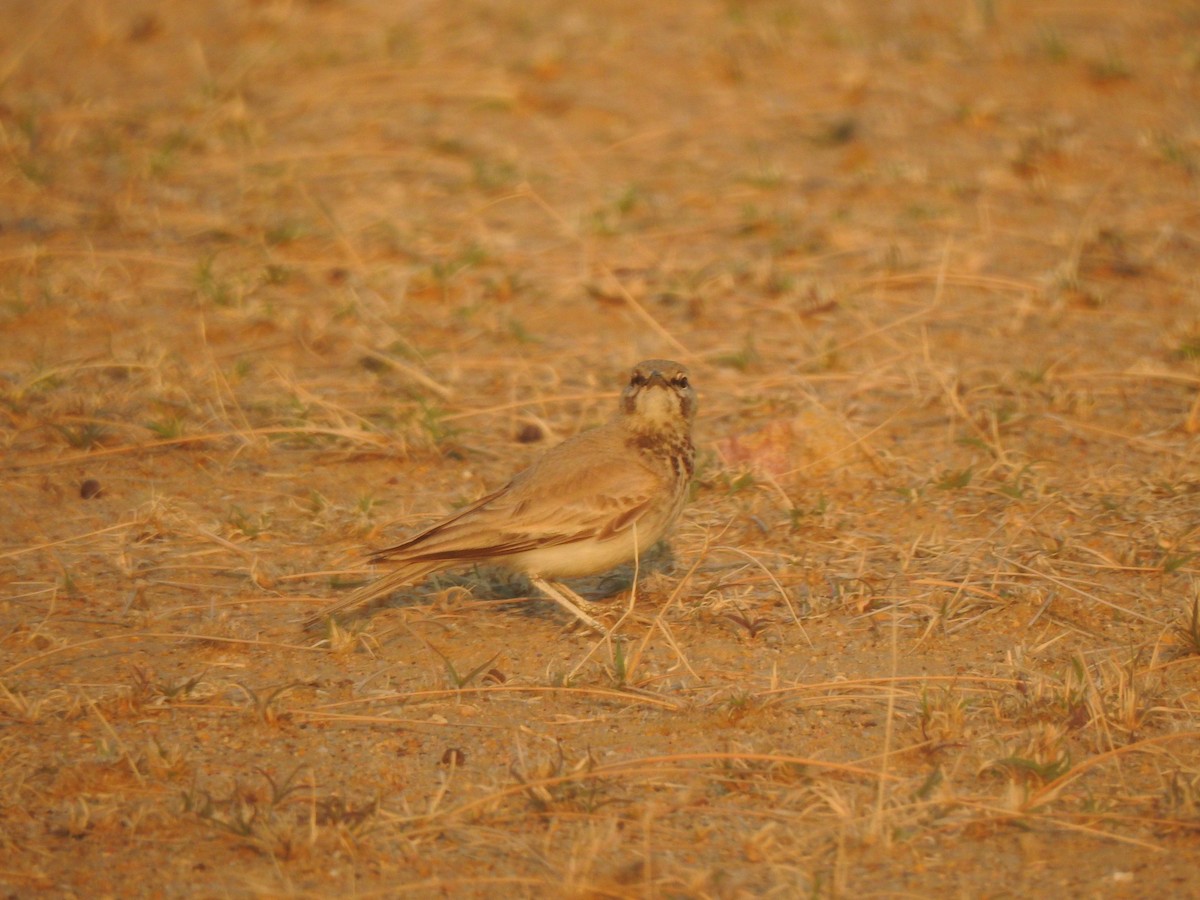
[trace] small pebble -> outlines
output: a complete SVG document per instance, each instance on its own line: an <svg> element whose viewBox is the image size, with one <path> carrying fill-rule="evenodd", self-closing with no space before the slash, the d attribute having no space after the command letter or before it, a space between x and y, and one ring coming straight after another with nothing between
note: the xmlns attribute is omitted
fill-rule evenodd
<svg viewBox="0 0 1200 900"><path fill-rule="evenodd" d="M456 768L461 768L466 762L466 755L464 751L456 747L447 749L444 753L440 762L444 766L448 766L452 765Z"/></svg>
<svg viewBox="0 0 1200 900"><path fill-rule="evenodd" d="M531 423L527 423L520 428L516 435L517 442L524 444L536 443L543 439L543 434L542 430L538 425Z"/></svg>
<svg viewBox="0 0 1200 900"><path fill-rule="evenodd" d="M98 480L90 478L83 481L80 487L80 496L84 499L91 499L97 497L101 494L102 490L101 486Z"/></svg>
<svg viewBox="0 0 1200 900"><path fill-rule="evenodd" d="M370 356L362 356L359 361L359 365L364 369L370 372L376 373L388 371L389 367L386 362L379 358Z"/></svg>

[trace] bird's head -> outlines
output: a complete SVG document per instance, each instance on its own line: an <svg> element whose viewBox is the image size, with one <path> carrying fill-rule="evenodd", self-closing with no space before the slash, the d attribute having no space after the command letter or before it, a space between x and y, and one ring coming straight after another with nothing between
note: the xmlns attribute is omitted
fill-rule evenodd
<svg viewBox="0 0 1200 900"><path fill-rule="evenodd" d="M633 368L629 382L621 396L621 412L631 424L651 429L689 429L695 414L696 395L690 383L688 369L679 363L661 359L651 359L639 363Z"/></svg>

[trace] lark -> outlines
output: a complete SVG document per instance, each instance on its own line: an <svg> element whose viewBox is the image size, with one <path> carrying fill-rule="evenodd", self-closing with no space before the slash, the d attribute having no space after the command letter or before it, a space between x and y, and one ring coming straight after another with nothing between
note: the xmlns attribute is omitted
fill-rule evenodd
<svg viewBox="0 0 1200 900"><path fill-rule="evenodd" d="M603 633L603 626L581 608L582 599L560 580L598 574L641 556L665 534L683 509L694 468L692 427L697 401L686 367L670 360L650 359L636 365L621 395L617 412L608 422L553 447L503 487L401 543L370 553L371 563L392 563L393 570L306 620L307 627L385 597L400 587L444 568L473 563L499 563L527 576L535 587L589 627Z"/></svg>

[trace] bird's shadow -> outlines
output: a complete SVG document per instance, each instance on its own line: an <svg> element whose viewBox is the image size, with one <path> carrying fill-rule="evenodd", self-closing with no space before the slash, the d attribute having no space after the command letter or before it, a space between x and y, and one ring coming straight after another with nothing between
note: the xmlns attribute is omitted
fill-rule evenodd
<svg viewBox="0 0 1200 900"><path fill-rule="evenodd" d="M479 600L499 601L502 605L516 607L523 616L542 618L558 607L532 586L528 578L499 565L476 565L470 568L439 572L413 584L402 587L363 613L369 617L383 609L412 607L428 603L433 595L459 588ZM565 580L569 587L590 603L604 603L614 601L633 586L635 574L640 581L652 575L671 572L675 566L674 552L665 541L659 541L643 556L636 567L633 563L623 564L600 575ZM510 605L502 601L514 601Z"/></svg>

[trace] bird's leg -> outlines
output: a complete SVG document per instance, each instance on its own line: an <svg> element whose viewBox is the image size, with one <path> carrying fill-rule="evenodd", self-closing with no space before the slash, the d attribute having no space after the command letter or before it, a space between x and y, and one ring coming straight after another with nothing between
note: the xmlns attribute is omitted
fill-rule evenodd
<svg viewBox="0 0 1200 900"><path fill-rule="evenodd" d="M591 629L603 635L607 635L608 631L597 620L590 616L578 605L586 602L577 594L561 583L548 581L540 576L530 574L529 578L532 584L544 594L565 609Z"/></svg>

